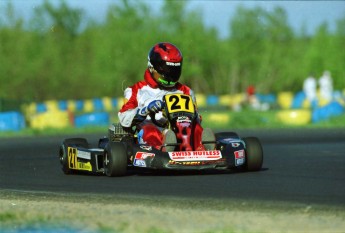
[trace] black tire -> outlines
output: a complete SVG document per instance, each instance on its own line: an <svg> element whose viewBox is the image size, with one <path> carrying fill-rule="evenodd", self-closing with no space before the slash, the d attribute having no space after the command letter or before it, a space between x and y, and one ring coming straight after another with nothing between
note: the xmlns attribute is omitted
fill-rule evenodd
<svg viewBox="0 0 345 233"><path fill-rule="evenodd" d="M220 132L215 134L216 138L217 141L225 138L236 138L238 139L239 137L237 133L233 132Z"/></svg>
<svg viewBox="0 0 345 233"><path fill-rule="evenodd" d="M123 143L119 142L109 142L106 147L104 153L104 171L105 175L110 177L119 176L123 176L126 174L127 170L127 156L126 149Z"/></svg>
<svg viewBox="0 0 345 233"><path fill-rule="evenodd" d="M59 154L59 159L62 166L62 170L64 173L65 174L72 174L73 172L73 170L69 168L68 163L68 147L79 147L88 148L89 145L88 144L87 140L84 138L70 138L64 140L60 147Z"/></svg>
<svg viewBox="0 0 345 233"><path fill-rule="evenodd" d="M245 169L248 171L257 171L261 170L263 162L263 150L260 142L258 138L254 137L247 137L242 140L244 141L246 146L245 150L246 158Z"/></svg>

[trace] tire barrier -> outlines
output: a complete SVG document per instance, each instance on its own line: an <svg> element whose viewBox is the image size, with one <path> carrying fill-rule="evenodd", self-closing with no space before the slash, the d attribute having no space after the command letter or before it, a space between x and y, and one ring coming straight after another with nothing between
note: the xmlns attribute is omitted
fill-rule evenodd
<svg viewBox="0 0 345 233"><path fill-rule="evenodd" d="M24 105L23 108L26 115L31 115L39 113L47 112L52 111L62 111L79 112L83 112L87 113L96 112L112 111L121 107L118 103L124 98L116 98L104 97L102 98L98 98L82 100L50 100L39 103L32 103Z"/></svg>
<svg viewBox="0 0 345 233"><path fill-rule="evenodd" d="M246 100L246 96L245 93L238 93L240 94L228 95L223 95L217 96L219 95L213 95L205 96L206 102L206 103L203 107L217 106L228 107L232 107L240 105Z"/></svg>
<svg viewBox="0 0 345 233"><path fill-rule="evenodd" d="M105 112L96 112L92 113L88 113L77 116L74 119L74 123L75 127L79 128L83 127L102 126L108 127L110 123L110 120L109 113Z"/></svg>
<svg viewBox="0 0 345 233"><path fill-rule="evenodd" d="M115 108L115 110L120 110L125 101L126 100L122 97L118 97L120 98L117 98L116 104L117 104Z"/></svg>
<svg viewBox="0 0 345 233"><path fill-rule="evenodd" d="M330 118L331 117L338 116L342 114L344 114L345 111L344 106L343 106L339 103L335 101L332 102L325 106L317 108L313 111L312 116L312 122L314 123L326 120Z"/></svg>
<svg viewBox="0 0 345 233"><path fill-rule="evenodd" d="M58 109L62 110L63 111L67 111L68 109L68 102L65 100L61 100L59 101L58 102Z"/></svg>
<svg viewBox="0 0 345 233"><path fill-rule="evenodd" d="M96 107L94 105L94 101L91 99L87 100L84 100L84 103L83 112L90 113L95 111ZM97 106L98 109L101 109L101 106ZM99 105L99 102L95 101L98 105Z"/></svg>
<svg viewBox="0 0 345 233"><path fill-rule="evenodd" d="M306 96L304 92L302 91L299 92L294 95L291 106L291 108L296 109L302 108L303 106L304 101L306 98Z"/></svg>
<svg viewBox="0 0 345 233"><path fill-rule="evenodd" d="M223 95L219 96L219 102L216 104L223 106L234 108L237 106L239 106L246 101L246 94L244 93L237 93L239 94L229 95Z"/></svg>
<svg viewBox="0 0 345 233"><path fill-rule="evenodd" d="M219 97L215 95L209 95L208 97L207 95L206 102L207 106L214 106L218 105L219 101Z"/></svg>
<svg viewBox="0 0 345 233"><path fill-rule="evenodd" d="M218 98L219 103L216 103L223 106L232 106L234 101L234 100L233 96L229 95L223 95L219 96L219 100Z"/></svg>
<svg viewBox="0 0 345 233"><path fill-rule="evenodd" d="M114 98L113 99L108 97L102 97L104 98L99 98L89 99L84 101L83 109L83 112L89 113L94 112L111 111L118 107L118 100Z"/></svg>
<svg viewBox="0 0 345 233"><path fill-rule="evenodd" d="M97 98L82 100L48 100L43 102L26 104L22 106L22 113L26 116L24 120L17 120L23 122L15 126L9 126L8 120L2 120L0 130L19 130L25 127L25 120L30 123L29 125L35 128L40 129L48 127L56 128L60 128L66 125L73 125L73 115L77 115L76 120L76 127L81 127L106 125L110 122L118 121L116 112L120 109L124 101L124 98L101 97L103 98ZM325 120L333 116L337 116L344 113L345 101L345 89L341 91L335 91L333 95L333 102L322 100L318 94L316 101L312 103L308 100L302 90L296 93L290 92L281 92L277 94L255 94L259 103L270 105L262 111L265 111L271 107L283 110L275 115L282 123L302 125L310 123L314 123ZM222 95L210 95L196 94L197 103L199 108L212 110L241 109L241 105L247 103L246 94L245 92L232 95L228 94ZM211 122L226 122L231 120L229 115L220 113L219 117L212 116ZM49 120L54 118L54 114L63 119L68 119L68 121L62 120ZM17 119L13 114L10 118ZM67 112L67 118L65 114L58 112ZM298 111L300 110L311 110L309 111ZM309 118L311 112L311 120Z"/></svg>
<svg viewBox="0 0 345 233"><path fill-rule="evenodd" d="M291 107L292 102L293 98L293 93L291 92L280 92L279 94L278 92L277 99L278 105L283 109L290 109Z"/></svg>
<svg viewBox="0 0 345 233"><path fill-rule="evenodd" d="M4 112L0 113L0 131L19 131L25 128L26 127L25 122L25 118L23 114L19 112L13 111L9 112Z"/></svg>
<svg viewBox="0 0 345 233"><path fill-rule="evenodd" d="M305 125L310 123L311 121L312 114L310 110L304 109L300 109L302 110L284 110L277 112L276 117L278 121L284 124L289 125Z"/></svg>
<svg viewBox="0 0 345 233"><path fill-rule="evenodd" d="M302 109L300 108L307 109L314 109L318 106L319 102L319 98L314 99L316 100L311 101L307 99L305 94L303 91L299 91L301 92L298 92L294 95L291 106L292 109Z"/></svg>
<svg viewBox="0 0 345 233"><path fill-rule="evenodd" d="M63 128L70 126L73 124L73 117L72 117L70 112L66 111L55 110L51 110L51 111L44 112L42 113L38 113L32 116L31 117L29 121L30 123L30 127L34 129L43 130L43 129L52 128L56 129Z"/></svg>
<svg viewBox="0 0 345 233"><path fill-rule="evenodd" d="M335 91L333 97L334 100L339 103L343 106L345 106L345 93L344 91L344 96L341 91Z"/></svg>
<svg viewBox="0 0 345 233"><path fill-rule="evenodd" d="M114 110L118 105L118 100L117 98L103 97L102 100L104 109L106 112L110 112Z"/></svg>
<svg viewBox="0 0 345 233"><path fill-rule="evenodd" d="M202 108L207 106L206 100L206 96L202 94L195 94L196 98L195 96L197 102L197 106L198 108Z"/></svg>
<svg viewBox="0 0 345 233"><path fill-rule="evenodd" d="M47 111L47 107L45 103L37 103L36 106L36 113L42 113Z"/></svg>
<svg viewBox="0 0 345 233"><path fill-rule="evenodd" d="M277 97L273 94L265 94L267 95L261 94L255 94L255 95L257 98L259 102L264 103L271 104L273 105L277 103Z"/></svg>
<svg viewBox="0 0 345 233"><path fill-rule="evenodd" d="M229 125L231 120L230 115L231 114L225 113L211 113L207 115L206 116L204 120L206 122L212 122L212 125L221 126L227 126Z"/></svg>

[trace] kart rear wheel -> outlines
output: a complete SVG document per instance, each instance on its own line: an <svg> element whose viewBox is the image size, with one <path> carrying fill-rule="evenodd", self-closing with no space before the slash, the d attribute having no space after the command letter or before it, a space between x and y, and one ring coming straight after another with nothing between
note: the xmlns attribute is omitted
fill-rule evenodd
<svg viewBox="0 0 345 233"><path fill-rule="evenodd" d="M62 170L64 173L65 174L72 174L73 172L73 170L69 168L68 159L68 147L79 147L88 148L88 143L86 139L84 138L70 138L64 140L60 147L59 154L59 156L60 162L62 166Z"/></svg>
<svg viewBox="0 0 345 233"><path fill-rule="evenodd" d="M119 142L109 142L105 148L104 155L104 172L107 176L111 177L118 176L123 176L126 174L127 170L127 156L126 149L123 143Z"/></svg>
<svg viewBox="0 0 345 233"><path fill-rule="evenodd" d="M246 146L245 150L246 158L245 169L248 171L257 171L261 169L262 168L263 160L263 150L260 142L258 138L254 137L247 137L242 139L244 141Z"/></svg>

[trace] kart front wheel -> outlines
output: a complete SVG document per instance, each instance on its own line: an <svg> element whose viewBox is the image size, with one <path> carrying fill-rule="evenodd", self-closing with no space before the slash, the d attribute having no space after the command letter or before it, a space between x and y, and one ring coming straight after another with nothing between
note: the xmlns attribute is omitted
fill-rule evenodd
<svg viewBox="0 0 345 233"><path fill-rule="evenodd" d="M246 161L245 165L245 169L248 171L257 171L261 169L262 168L263 160L263 150L260 142L258 138L254 137L247 137L242 139L245 143Z"/></svg>
<svg viewBox="0 0 345 233"><path fill-rule="evenodd" d="M105 148L104 155L104 174L110 177L117 176L123 176L126 174L127 170L127 156L126 149L123 143L119 142L109 142Z"/></svg>

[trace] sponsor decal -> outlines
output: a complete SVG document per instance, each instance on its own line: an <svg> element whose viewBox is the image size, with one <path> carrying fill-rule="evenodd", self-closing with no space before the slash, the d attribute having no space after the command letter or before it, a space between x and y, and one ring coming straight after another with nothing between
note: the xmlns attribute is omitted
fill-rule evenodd
<svg viewBox="0 0 345 233"><path fill-rule="evenodd" d="M234 152L236 160L237 159L244 158L244 150L239 150Z"/></svg>
<svg viewBox="0 0 345 233"><path fill-rule="evenodd" d="M181 116L177 118L176 122L189 122L190 124L191 120L188 116Z"/></svg>
<svg viewBox="0 0 345 233"><path fill-rule="evenodd" d="M72 147L68 147L68 167L71 169L77 169L77 149Z"/></svg>
<svg viewBox="0 0 345 233"><path fill-rule="evenodd" d="M166 61L166 65L171 66L180 66L181 64L181 63L167 62Z"/></svg>
<svg viewBox="0 0 345 233"><path fill-rule="evenodd" d="M201 162L199 161L179 161L169 160L169 165L176 165L191 166L196 166L201 165Z"/></svg>
<svg viewBox="0 0 345 233"><path fill-rule="evenodd" d="M133 164L134 166L145 167L146 167L146 163L145 160L146 158L151 157L153 158L155 155L154 153L141 152L137 152L134 159Z"/></svg>
<svg viewBox="0 0 345 233"><path fill-rule="evenodd" d="M218 150L213 150L211 151L185 151L173 152L169 152L169 156L171 160L178 161L198 161L217 160L221 158L222 158L221 152Z"/></svg>
<svg viewBox="0 0 345 233"><path fill-rule="evenodd" d="M138 159L143 160L147 158L148 157L153 157L156 155L153 153L141 152L137 152L135 156L135 159Z"/></svg>
<svg viewBox="0 0 345 233"><path fill-rule="evenodd" d="M85 163L79 162L78 163L78 170L92 171L92 166L90 162Z"/></svg>
<svg viewBox="0 0 345 233"><path fill-rule="evenodd" d="M243 149L241 150L239 150L234 152L235 158L235 164L236 166L243 165L245 161L245 153Z"/></svg>
<svg viewBox="0 0 345 233"><path fill-rule="evenodd" d="M91 153L86 151L77 150L77 157L80 158L84 159L91 160Z"/></svg>
<svg viewBox="0 0 345 233"><path fill-rule="evenodd" d="M146 162L143 160L137 160L135 159L133 163L134 166L142 167L146 167Z"/></svg>
<svg viewBox="0 0 345 233"><path fill-rule="evenodd" d="M232 147L236 148L240 146L241 144L238 142L233 142L231 143Z"/></svg>
<svg viewBox="0 0 345 233"><path fill-rule="evenodd" d="M92 171L92 166L90 162L85 163L78 161L79 154L80 150L79 152L76 148L70 147L68 147L68 165L70 169L71 169L81 170ZM81 156L88 157L84 155L86 154L81 153ZM86 151L81 151L84 152Z"/></svg>
<svg viewBox="0 0 345 233"><path fill-rule="evenodd" d="M240 158L242 159L236 159L236 166L243 165L245 161L244 158Z"/></svg>
<svg viewBox="0 0 345 233"><path fill-rule="evenodd" d="M169 165L189 166L196 166L213 165L215 164L222 165L226 164L226 160L227 159L223 158L218 160L198 161L181 161L169 160Z"/></svg>
<svg viewBox="0 0 345 233"><path fill-rule="evenodd" d="M202 161L201 164L202 165L211 165L215 164L222 165L226 164L226 160L227 159L223 158L218 160Z"/></svg>

